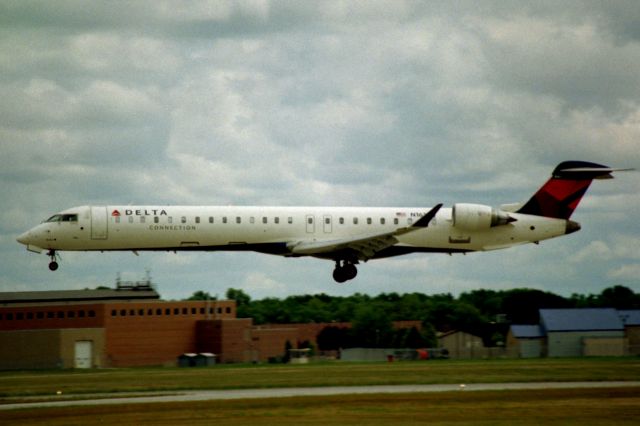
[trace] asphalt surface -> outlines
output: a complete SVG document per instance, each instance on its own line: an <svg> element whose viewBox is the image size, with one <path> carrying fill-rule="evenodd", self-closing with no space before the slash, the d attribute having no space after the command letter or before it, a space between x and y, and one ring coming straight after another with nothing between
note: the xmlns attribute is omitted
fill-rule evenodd
<svg viewBox="0 0 640 426"><path fill-rule="evenodd" d="M399 385L332 387L255 389L187 391L126 394L116 394L68 395L61 395L51 399L26 402L0 404L0 410L26 409L50 407L110 405L153 403L188 402L214 400L249 399L276 398L306 396L319 396L369 394L421 393L438 392L448 392L455 391L459 392L501 390L522 390L590 388L640 387L640 381L608 381L604 382L555 382L521 383L453 384L423 385ZM57 398L84 398L76 399L54 400Z"/></svg>

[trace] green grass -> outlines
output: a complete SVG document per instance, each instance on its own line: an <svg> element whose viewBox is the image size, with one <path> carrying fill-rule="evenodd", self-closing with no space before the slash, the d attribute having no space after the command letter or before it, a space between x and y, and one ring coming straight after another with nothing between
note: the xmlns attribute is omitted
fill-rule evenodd
<svg viewBox="0 0 640 426"><path fill-rule="evenodd" d="M221 365L203 369L175 368L148 368L52 371L0 372L0 403L8 397L53 395L59 390L66 396L94 393L103 393L216 389L337 386L412 384L484 383L558 381L623 381L640 380L640 358L580 358L575 359L496 360L476 361L444 361L377 363L346 363L340 362L300 365Z"/></svg>
<svg viewBox="0 0 640 426"><path fill-rule="evenodd" d="M640 416L640 394L637 388L615 388L611 389L579 389L470 392L462 391L431 394L355 395L321 397L309 397L157 404L137 404L110 406L49 408L0 412L0 421L4 424L37 425L84 425L88 424L115 425L174 425L178 424L201 425L221 424L228 425L325 425L329 424L346 425L417 425L421 424L438 425L464 424L483 425L636 425Z"/></svg>

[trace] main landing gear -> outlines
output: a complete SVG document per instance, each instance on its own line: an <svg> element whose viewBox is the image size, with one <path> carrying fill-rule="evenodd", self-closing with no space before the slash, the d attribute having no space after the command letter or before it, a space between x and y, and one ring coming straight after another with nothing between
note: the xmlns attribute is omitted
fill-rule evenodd
<svg viewBox="0 0 640 426"><path fill-rule="evenodd" d="M46 254L50 257L51 261L49 264L49 268L51 271L55 271L58 269L57 256L55 250L48 250L50 251Z"/></svg>
<svg viewBox="0 0 640 426"><path fill-rule="evenodd" d="M357 273L357 269L354 262L348 261L343 261L337 260L336 262L336 266L333 272L333 277L336 282L341 283L352 279L356 277Z"/></svg>

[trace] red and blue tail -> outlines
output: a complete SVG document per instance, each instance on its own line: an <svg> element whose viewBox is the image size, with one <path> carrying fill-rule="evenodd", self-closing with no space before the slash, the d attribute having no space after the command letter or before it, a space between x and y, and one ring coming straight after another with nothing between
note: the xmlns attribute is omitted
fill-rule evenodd
<svg viewBox="0 0 640 426"><path fill-rule="evenodd" d="M614 169L598 164L580 161L567 161L558 165L554 170L550 179L534 194L532 198L519 209L517 213L527 214L562 219L569 219L589 187L593 179L613 179L611 172L623 169Z"/></svg>

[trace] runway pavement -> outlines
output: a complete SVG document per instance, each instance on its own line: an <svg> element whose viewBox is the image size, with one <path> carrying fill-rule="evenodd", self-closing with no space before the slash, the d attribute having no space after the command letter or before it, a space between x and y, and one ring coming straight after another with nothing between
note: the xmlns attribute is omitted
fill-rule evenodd
<svg viewBox="0 0 640 426"><path fill-rule="evenodd" d="M87 406L153 403L188 402L214 400L277 398L289 397L367 394L448 392L453 391L460 392L502 390L549 389L590 388L640 387L640 381L607 381L605 382L555 382L521 383L451 384L421 385L392 385L370 386L336 387L290 388L254 389L164 392L125 394L61 395L48 400L40 400L32 402L24 402L0 404L0 410L11 410L16 409L71 406ZM84 398L76 399L55 400L55 398Z"/></svg>

